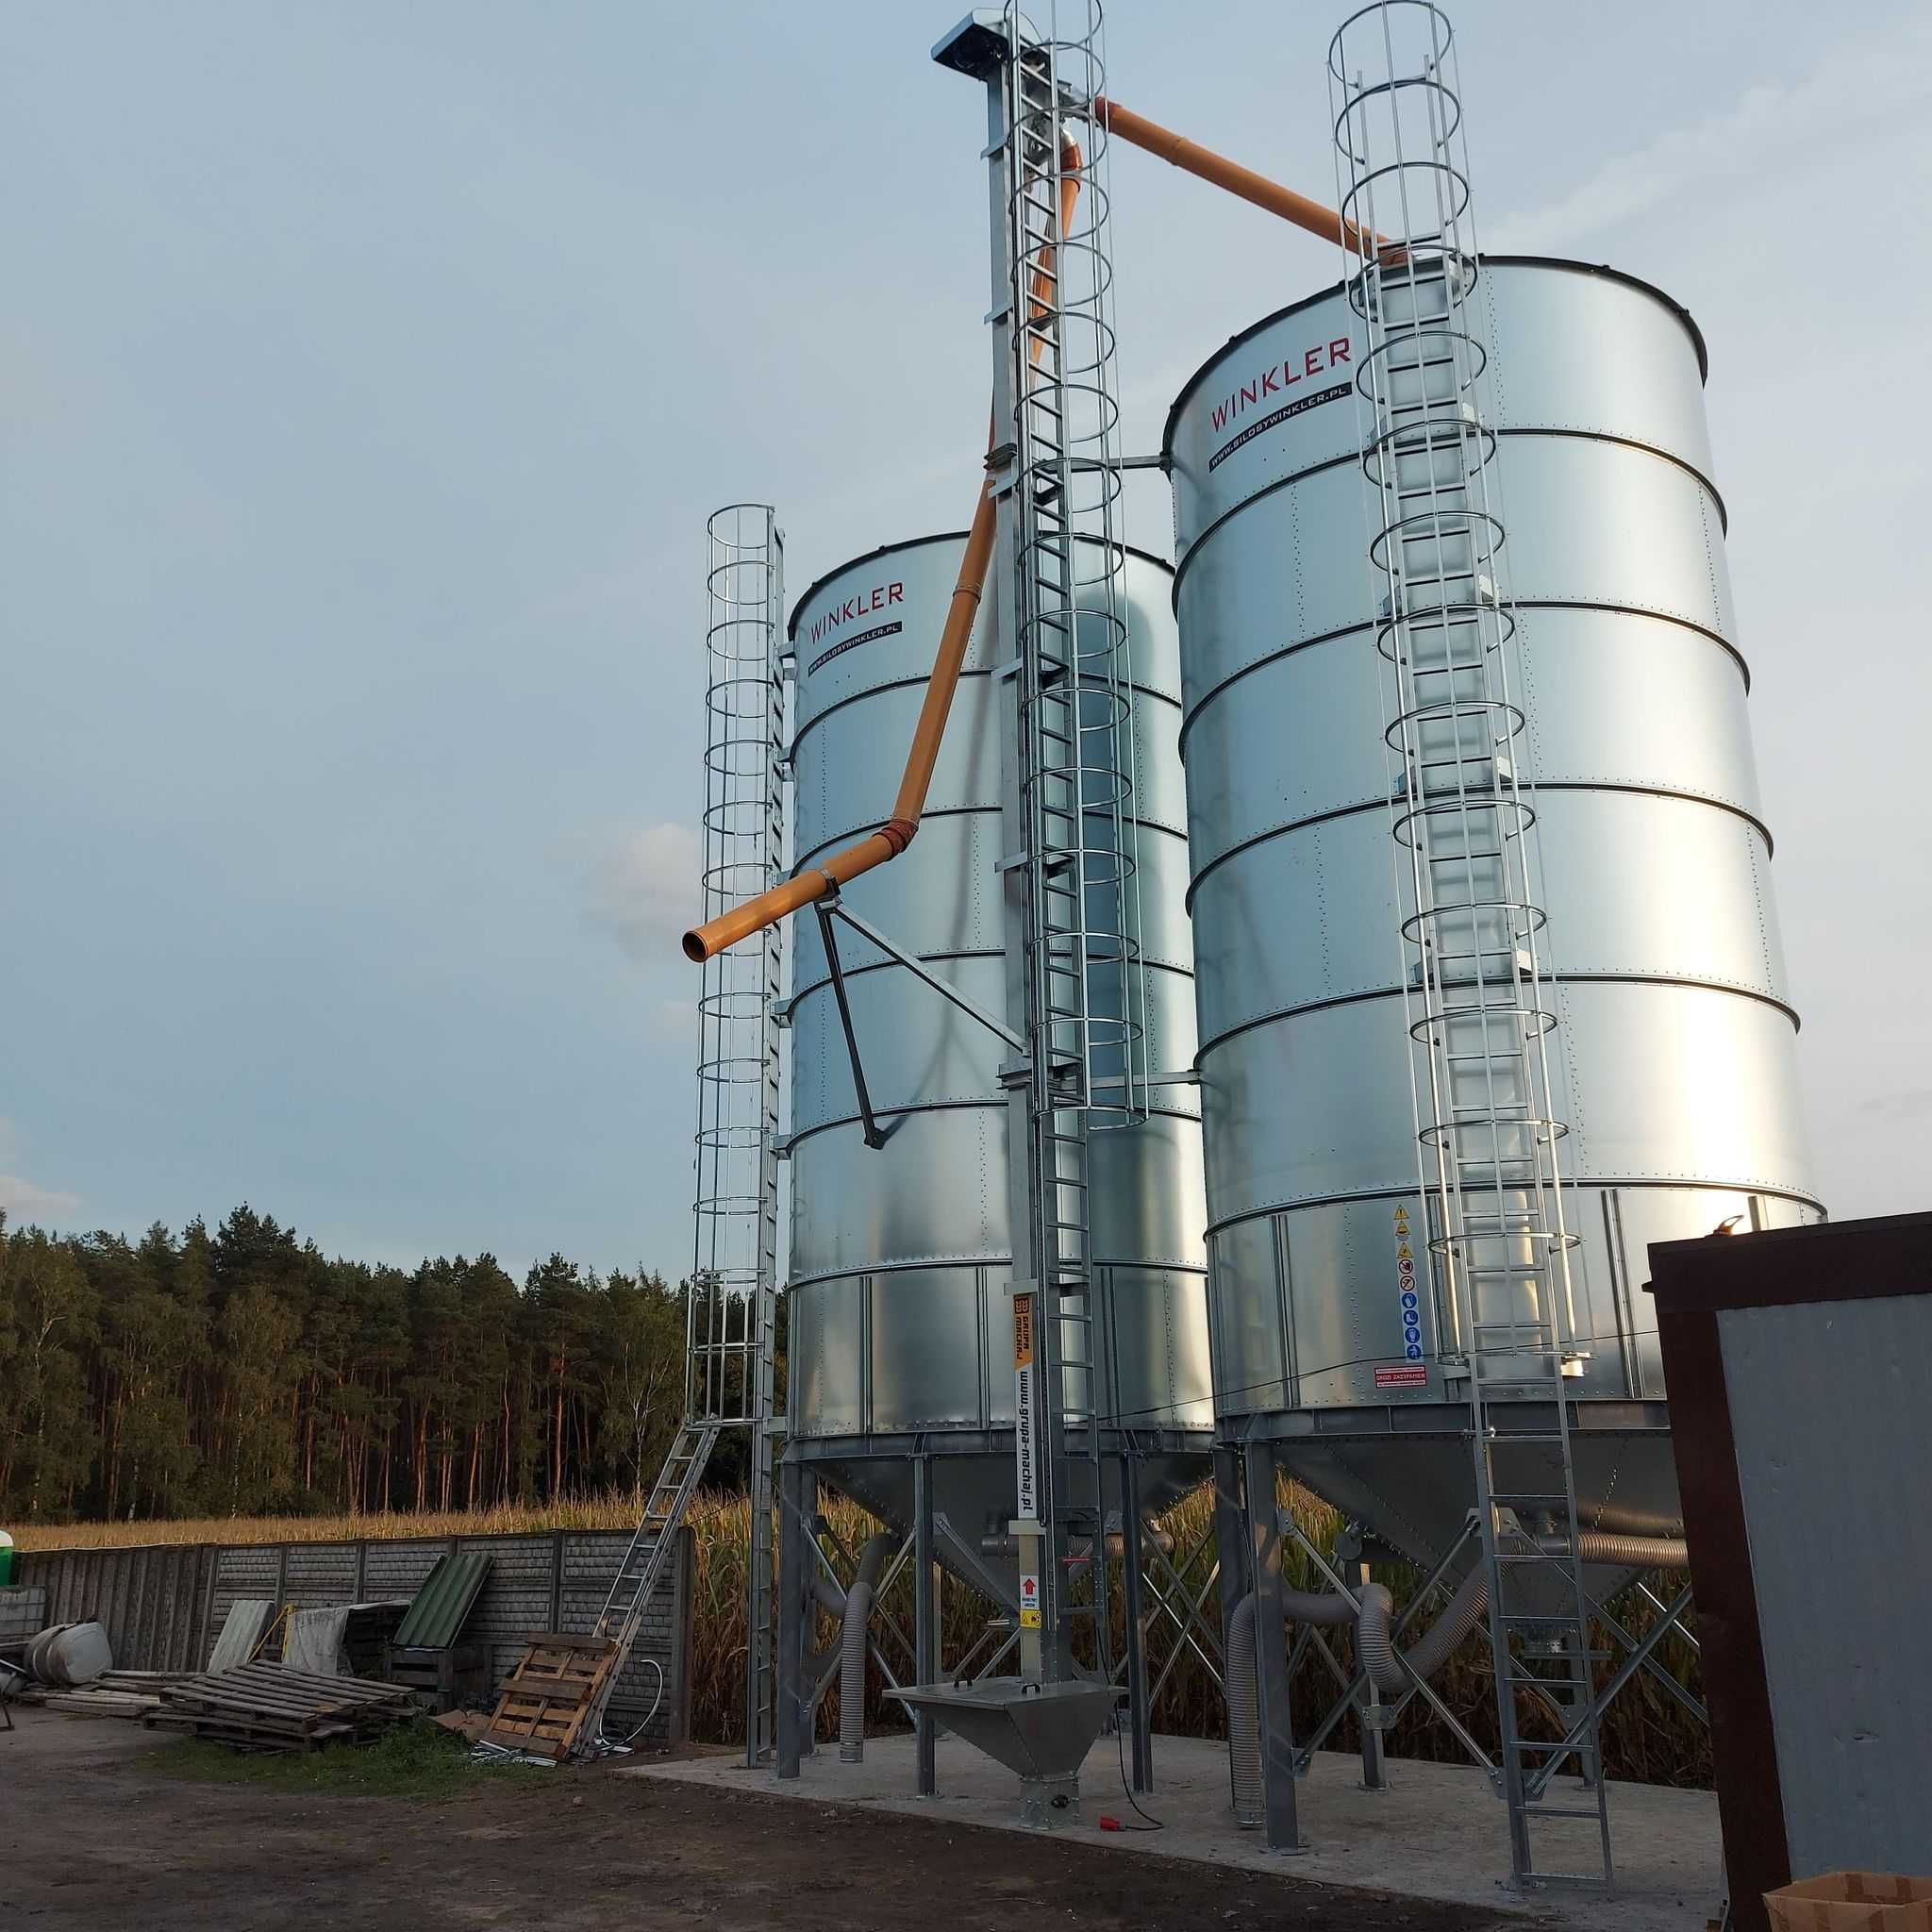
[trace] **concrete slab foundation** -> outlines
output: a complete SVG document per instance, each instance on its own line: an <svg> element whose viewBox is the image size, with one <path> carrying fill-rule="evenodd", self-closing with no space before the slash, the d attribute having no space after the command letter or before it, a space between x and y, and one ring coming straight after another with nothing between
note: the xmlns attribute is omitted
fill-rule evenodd
<svg viewBox="0 0 1932 1932"><path fill-rule="evenodd" d="M1506 1813L1481 1773L1469 1767L1401 1760L1389 1764L1390 1790L1362 1790L1358 1757L1322 1752L1298 1788L1303 1854L1273 1854L1231 1821L1225 1746L1211 1740L1162 1737L1155 1741L1156 1793L1141 1803L1166 1829L1131 1835L1102 1832L1096 1822L1103 1814L1139 1824L1123 1790L1115 1739L1095 1744L1081 1773L1081 1822L1053 1834L1135 1853L1276 1873L1287 1880L1341 1885L1520 1912L1586 1932L1699 1932L1717 1912L1722 1888L1721 1839L1714 1793L1613 1783L1609 1794L1619 1893L1612 1899L1563 1890L1519 1896L1498 1879L1508 1871ZM831 1748L805 1759L798 1779L783 1781L724 1756L632 1767L621 1774L682 1781L1020 1831L1018 1780L990 1758L949 1735L938 1740L939 1797L915 1796L915 1740L906 1735L869 1739L862 1766L841 1765Z"/></svg>

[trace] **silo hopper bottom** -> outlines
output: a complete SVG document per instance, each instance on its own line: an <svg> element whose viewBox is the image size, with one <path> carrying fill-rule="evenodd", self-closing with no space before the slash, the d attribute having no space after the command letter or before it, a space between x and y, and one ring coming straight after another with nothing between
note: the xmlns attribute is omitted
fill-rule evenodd
<svg viewBox="0 0 1932 1932"><path fill-rule="evenodd" d="M1254 1420L1274 1440L1281 1468L1398 1555L1430 1571L1457 1545L1476 1503L1468 1408L1460 1405L1414 1405L1392 1410L1307 1410ZM1662 1403L1579 1403L1572 1425L1571 1441L1579 1529L1649 1538L1681 1538L1681 1508L1667 1414ZM1497 1481L1514 1495L1561 1495L1560 1457L1541 1437L1553 1426L1553 1417L1538 1404L1517 1405L1498 1423ZM1585 1564L1584 1587L1604 1604L1642 1573L1624 1565ZM1472 1536L1457 1554L1456 1571L1465 1573L1479 1557L1479 1544ZM1525 1579L1524 1608L1534 1609L1534 1580ZM1511 1431L1538 1439L1509 1443Z"/></svg>

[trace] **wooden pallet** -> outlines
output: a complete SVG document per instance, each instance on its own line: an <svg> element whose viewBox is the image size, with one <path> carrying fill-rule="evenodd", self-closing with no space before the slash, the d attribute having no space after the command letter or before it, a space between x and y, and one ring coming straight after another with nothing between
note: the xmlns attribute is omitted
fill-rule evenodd
<svg viewBox="0 0 1932 1932"><path fill-rule="evenodd" d="M142 1720L148 1727L185 1732L248 1748L278 1750L312 1750L333 1741L371 1738L413 1715L408 1691L399 1687L355 1678L314 1676L268 1662L253 1662L233 1671L192 1676L166 1684L159 1691L159 1706Z"/></svg>
<svg viewBox="0 0 1932 1932"><path fill-rule="evenodd" d="M75 1690L47 1690L37 1700L44 1708L75 1716L101 1718L139 1719L161 1707L158 1695L89 1688Z"/></svg>
<svg viewBox="0 0 1932 1932"><path fill-rule="evenodd" d="M586 1718L599 1706L604 1683L621 1660L617 1644L607 1638L545 1633L530 1638L524 1655L505 1687L481 1740L498 1747L562 1762L578 1747Z"/></svg>

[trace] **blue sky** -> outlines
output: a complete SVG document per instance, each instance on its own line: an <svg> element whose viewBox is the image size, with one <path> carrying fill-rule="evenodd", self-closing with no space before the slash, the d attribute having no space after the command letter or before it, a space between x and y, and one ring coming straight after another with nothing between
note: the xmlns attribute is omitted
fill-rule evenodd
<svg viewBox="0 0 1932 1932"><path fill-rule="evenodd" d="M925 58L954 14L905 6L558 4L8 0L0 9L6 303L0 306L0 1205L58 1225L133 1228L252 1200L333 1249L404 1262L455 1248L678 1269L687 1261L692 976L674 946L691 902L706 511L730 497L770 497L787 527L792 591L856 550L966 520L986 403L983 123L976 91ZM1486 241L1609 261L1661 284L1695 312L1711 343L1710 404L1783 919L1824 1196L1840 1215L1921 1208L1932 1110L1932 1034L1923 985L1932 852L1918 792L1931 686L1917 560L1932 406L1918 377L1932 275L1918 236L1932 172L1932 32L1918 8L1457 5ZM1124 152L1114 174L1126 444L1153 448L1172 393L1226 335L1335 276L1329 250ZM1122 100L1325 197L1325 8L1121 0L1109 9L1111 90ZM1130 536L1164 545L1167 508L1143 486Z"/></svg>

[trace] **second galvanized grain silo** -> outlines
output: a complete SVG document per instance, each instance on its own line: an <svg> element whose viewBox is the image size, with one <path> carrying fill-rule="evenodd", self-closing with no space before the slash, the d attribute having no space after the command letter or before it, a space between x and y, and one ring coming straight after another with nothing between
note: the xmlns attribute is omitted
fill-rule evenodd
<svg viewBox="0 0 1932 1932"><path fill-rule="evenodd" d="M788 1463L805 1465L903 1530L910 1525L916 1467L929 1470L943 1563L1009 1590L1015 1564L1003 1541L1014 1509L1011 1223L1003 1062L1014 1049L847 926L837 934L853 1030L881 1145L870 1145L822 931L799 920L790 1013L791 1078ZM1111 1518L1130 1457L1140 1503L1155 1507L1203 1474L1210 1417L1199 1119L1190 1085L1159 1087L1145 1124L1093 1135L1090 1160L1091 1249L1102 1282L1101 1390ZM796 666L794 855L800 872L878 824L912 736L965 540L943 535L884 548L830 572L799 599L790 627ZM1001 825L1001 701L1007 695L983 618L967 655L915 843L903 857L846 885L842 904L988 1014L1007 1013ZM1187 1069L1193 1058L1194 1011L1187 920L1185 818L1178 757L1179 675L1167 566L1129 551L1121 575L1134 659L1135 784L1150 1068Z"/></svg>
<svg viewBox="0 0 1932 1932"><path fill-rule="evenodd" d="M1382 575L1371 563L1356 382L1366 352L1361 322L1340 287L1265 319L1210 358L1175 403L1166 438L1176 498L1178 580L1217 1399L1224 1428L1278 1441L1287 1466L1395 1547L1428 1560L1452 1541L1472 1501L1466 1389L1443 1370L1468 1341L1398 1258L1425 1248L1391 823ZM1817 1217L1793 1064L1796 1020L1784 976L1744 703L1750 679L1730 601L1719 497L1702 408L1705 345L1687 313L1653 288L1614 271L1541 258L1487 258L1471 308L1487 333L1484 406L1515 631L1518 777L1536 815L1556 1019L1554 1074L1575 1307L1576 1480L1585 1526L1652 1526L1676 1515L1655 1319L1643 1289L1648 1241Z"/></svg>

